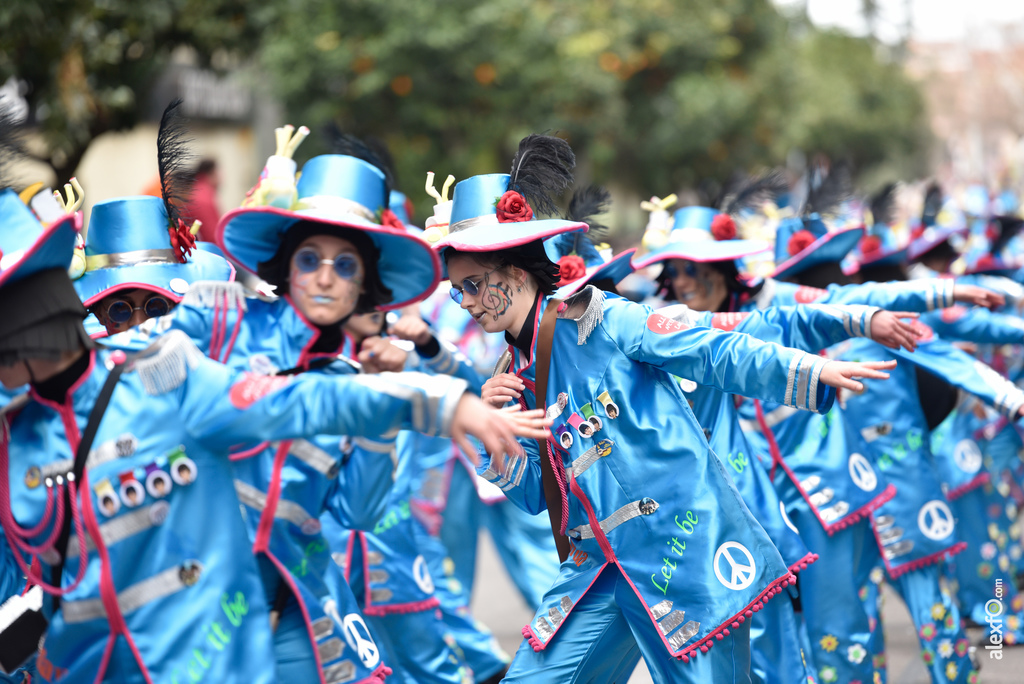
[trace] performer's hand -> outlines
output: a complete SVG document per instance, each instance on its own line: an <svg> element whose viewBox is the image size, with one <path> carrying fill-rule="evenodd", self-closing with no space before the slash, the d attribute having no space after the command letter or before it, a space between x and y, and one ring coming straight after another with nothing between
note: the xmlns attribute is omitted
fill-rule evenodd
<svg viewBox="0 0 1024 684"><path fill-rule="evenodd" d="M481 393L481 397L486 403L495 408L502 408L507 402L518 400L526 386L519 377L510 373L502 373L489 379L484 383Z"/></svg>
<svg viewBox="0 0 1024 684"><path fill-rule="evenodd" d="M957 303L968 304L985 307L991 309L1002 307L1005 303L1005 297L1001 294L978 286L963 284L955 284L953 290L954 299Z"/></svg>
<svg viewBox="0 0 1024 684"><path fill-rule="evenodd" d="M861 382L857 382L852 378L889 379L889 374L881 371L896 368L896 360L880 362L860 362L830 361L823 367L818 380L835 388L843 388L856 392L861 392L864 386Z"/></svg>
<svg viewBox="0 0 1024 684"><path fill-rule="evenodd" d="M918 313L906 312L894 312L882 310L874 314L871 319L871 339L887 347L895 349L903 347L912 352L916 349L916 341L922 337L921 332L913 326L913 320L918 317Z"/></svg>
<svg viewBox="0 0 1024 684"><path fill-rule="evenodd" d="M481 441L485 452L490 455L492 463L502 469L505 454L522 454L523 450L517 441L517 437L542 440L551 437L547 428L552 424L552 420L545 417L543 409L522 412L515 407L500 411L490 408L480 399L467 393L460 400L451 424L451 436L474 465L479 464L479 456L468 437L472 436Z"/></svg>
<svg viewBox="0 0 1024 684"><path fill-rule="evenodd" d="M399 319L391 328L389 332L400 339L411 341L418 346L423 346L427 344L433 336L431 329L429 326L418 313L404 313Z"/></svg>
<svg viewBox="0 0 1024 684"><path fill-rule="evenodd" d="M404 368L408 354L385 338L379 337L372 337L364 340L357 358L366 373L401 372Z"/></svg>

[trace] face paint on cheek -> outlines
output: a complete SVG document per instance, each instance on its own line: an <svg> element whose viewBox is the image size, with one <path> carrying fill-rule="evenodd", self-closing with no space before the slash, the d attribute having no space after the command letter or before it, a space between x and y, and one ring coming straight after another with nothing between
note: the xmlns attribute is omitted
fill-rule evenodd
<svg viewBox="0 0 1024 684"><path fill-rule="evenodd" d="M486 310L490 312L494 321L497 321L501 315L505 314L510 308L512 304L512 291L511 287L502 282L491 284L487 282L487 278L485 278L485 286L481 300L481 305Z"/></svg>
<svg viewBox="0 0 1024 684"><path fill-rule="evenodd" d="M305 291L308 287L315 273L305 273L297 272L292 275L291 282L291 287L296 290Z"/></svg>

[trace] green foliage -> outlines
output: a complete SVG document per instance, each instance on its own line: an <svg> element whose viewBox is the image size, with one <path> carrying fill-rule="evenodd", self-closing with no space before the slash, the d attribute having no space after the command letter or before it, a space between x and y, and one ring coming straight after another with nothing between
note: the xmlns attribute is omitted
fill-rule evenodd
<svg viewBox="0 0 1024 684"><path fill-rule="evenodd" d="M61 179L70 176L91 140L102 132L132 127L138 120L151 84L166 66L174 49L190 47L204 65L225 48L242 53L251 52L258 44L261 26L243 0L7 0L0 4L0 84L12 75L32 85L27 97L49 145L48 161Z"/></svg>
<svg viewBox="0 0 1024 684"><path fill-rule="evenodd" d="M326 151L322 127L332 120L347 132L384 138L395 155L400 186L417 200L426 170L463 177L506 169L519 139L530 132L555 131L569 139L582 158L578 176L648 195L663 195L708 179L722 181L736 170L781 164L793 148L852 160L862 170L896 163L911 171L925 149L921 98L897 65L879 56L872 41L815 29L802 20L783 17L770 0L265 0L259 3L241 0L8 0L0 5L0 84L12 73L32 83L29 99L51 146L50 161L62 178L71 173L91 139L104 131L132 126L138 119L149 87L178 47L189 46L203 65L236 66L254 55L258 81L285 104L289 121L315 130L302 154Z"/></svg>

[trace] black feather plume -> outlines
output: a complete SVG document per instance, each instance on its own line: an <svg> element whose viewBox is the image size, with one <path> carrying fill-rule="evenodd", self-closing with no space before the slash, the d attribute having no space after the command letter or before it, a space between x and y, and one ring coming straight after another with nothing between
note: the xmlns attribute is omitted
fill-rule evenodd
<svg viewBox="0 0 1024 684"><path fill-rule="evenodd" d="M824 217L835 215L839 210L841 205L852 197L852 186L850 170L845 164L836 164L829 172L821 168L813 169L808 176L808 191L802 214L805 216L816 213Z"/></svg>
<svg viewBox="0 0 1024 684"><path fill-rule="evenodd" d="M780 195L789 190L789 184L784 172L779 170L768 170L754 176L744 177L736 184L727 190L717 208L723 213L733 215L738 214L745 210L756 210L769 201L773 201Z"/></svg>
<svg viewBox="0 0 1024 684"><path fill-rule="evenodd" d="M177 227L182 212L188 201L192 190L194 158L189 149L190 140L185 139L186 130L185 123L178 111L182 101L179 97L167 106L162 115L157 138L158 169L160 177L161 193L171 226Z"/></svg>
<svg viewBox="0 0 1024 684"><path fill-rule="evenodd" d="M521 140L517 152L512 161L508 190L515 190L523 195L536 217L554 215L559 212L553 198L564 193L572 185L575 156L570 146L565 140L552 136L533 134Z"/></svg>
<svg viewBox="0 0 1024 684"><path fill-rule="evenodd" d="M566 220L588 224L589 230L584 234L592 238L602 238L608 231L607 226L596 221L594 217L607 213L611 200L610 192L606 188L596 185L590 185L575 191L570 201L566 216Z"/></svg>
<svg viewBox="0 0 1024 684"><path fill-rule="evenodd" d="M999 225L999 234L993 242L990 251L993 255L999 255L1013 237L1019 234L1024 226L1024 220L1015 216L997 216L992 219Z"/></svg>
<svg viewBox="0 0 1024 684"><path fill-rule="evenodd" d="M896 192L898 188L898 184L894 182L886 184L869 199L869 206L875 226L876 225L891 225L895 219L895 210Z"/></svg>
<svg viewBox="0 0 1024 684"><path fill-rule="evenodd" d="M937 183L933 182L928 187L926 191L922 213L922 225L929 226L935 223L943 205L943 195L941 187Z"/></svg>
<svg viewBox="0 0 1024 684"><path fill-rule="evenodd" d="M11 108L0 108L0 189L13 188L14 183L12 167L15 161L28 157L24 144L24 140L20 133L20 126Z"/></svg>
<svg viewBox="0 0 1024 684"><path fill-rule="evenodd" d="M332 121L327 127L327 135L330 142L330 153L350 156L360 159L378 168L385 175L385 196L383 202L384 207L388 207L388 199L393 188L395 179L391 155L383 141L375 138L361 138L343 131Z"/></svg>

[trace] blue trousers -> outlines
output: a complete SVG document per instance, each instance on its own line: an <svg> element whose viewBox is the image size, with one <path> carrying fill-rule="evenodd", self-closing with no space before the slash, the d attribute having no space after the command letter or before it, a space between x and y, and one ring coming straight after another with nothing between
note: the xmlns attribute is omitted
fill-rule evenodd
<svg viewBox="0 0 1024 684"><path fill-rule="evenodd" d="M504 682L530 684L567 684L572 683L625 684L642 655L656 684L678 683L750 683L750 640L749 621L731 632L731 636L716 644L709 652L684 663L674 658L666 651L661 638L643 606L616 565L609 565L573 609L557 634L542 651L535 652L526 640L518 650Z"/></svg>

